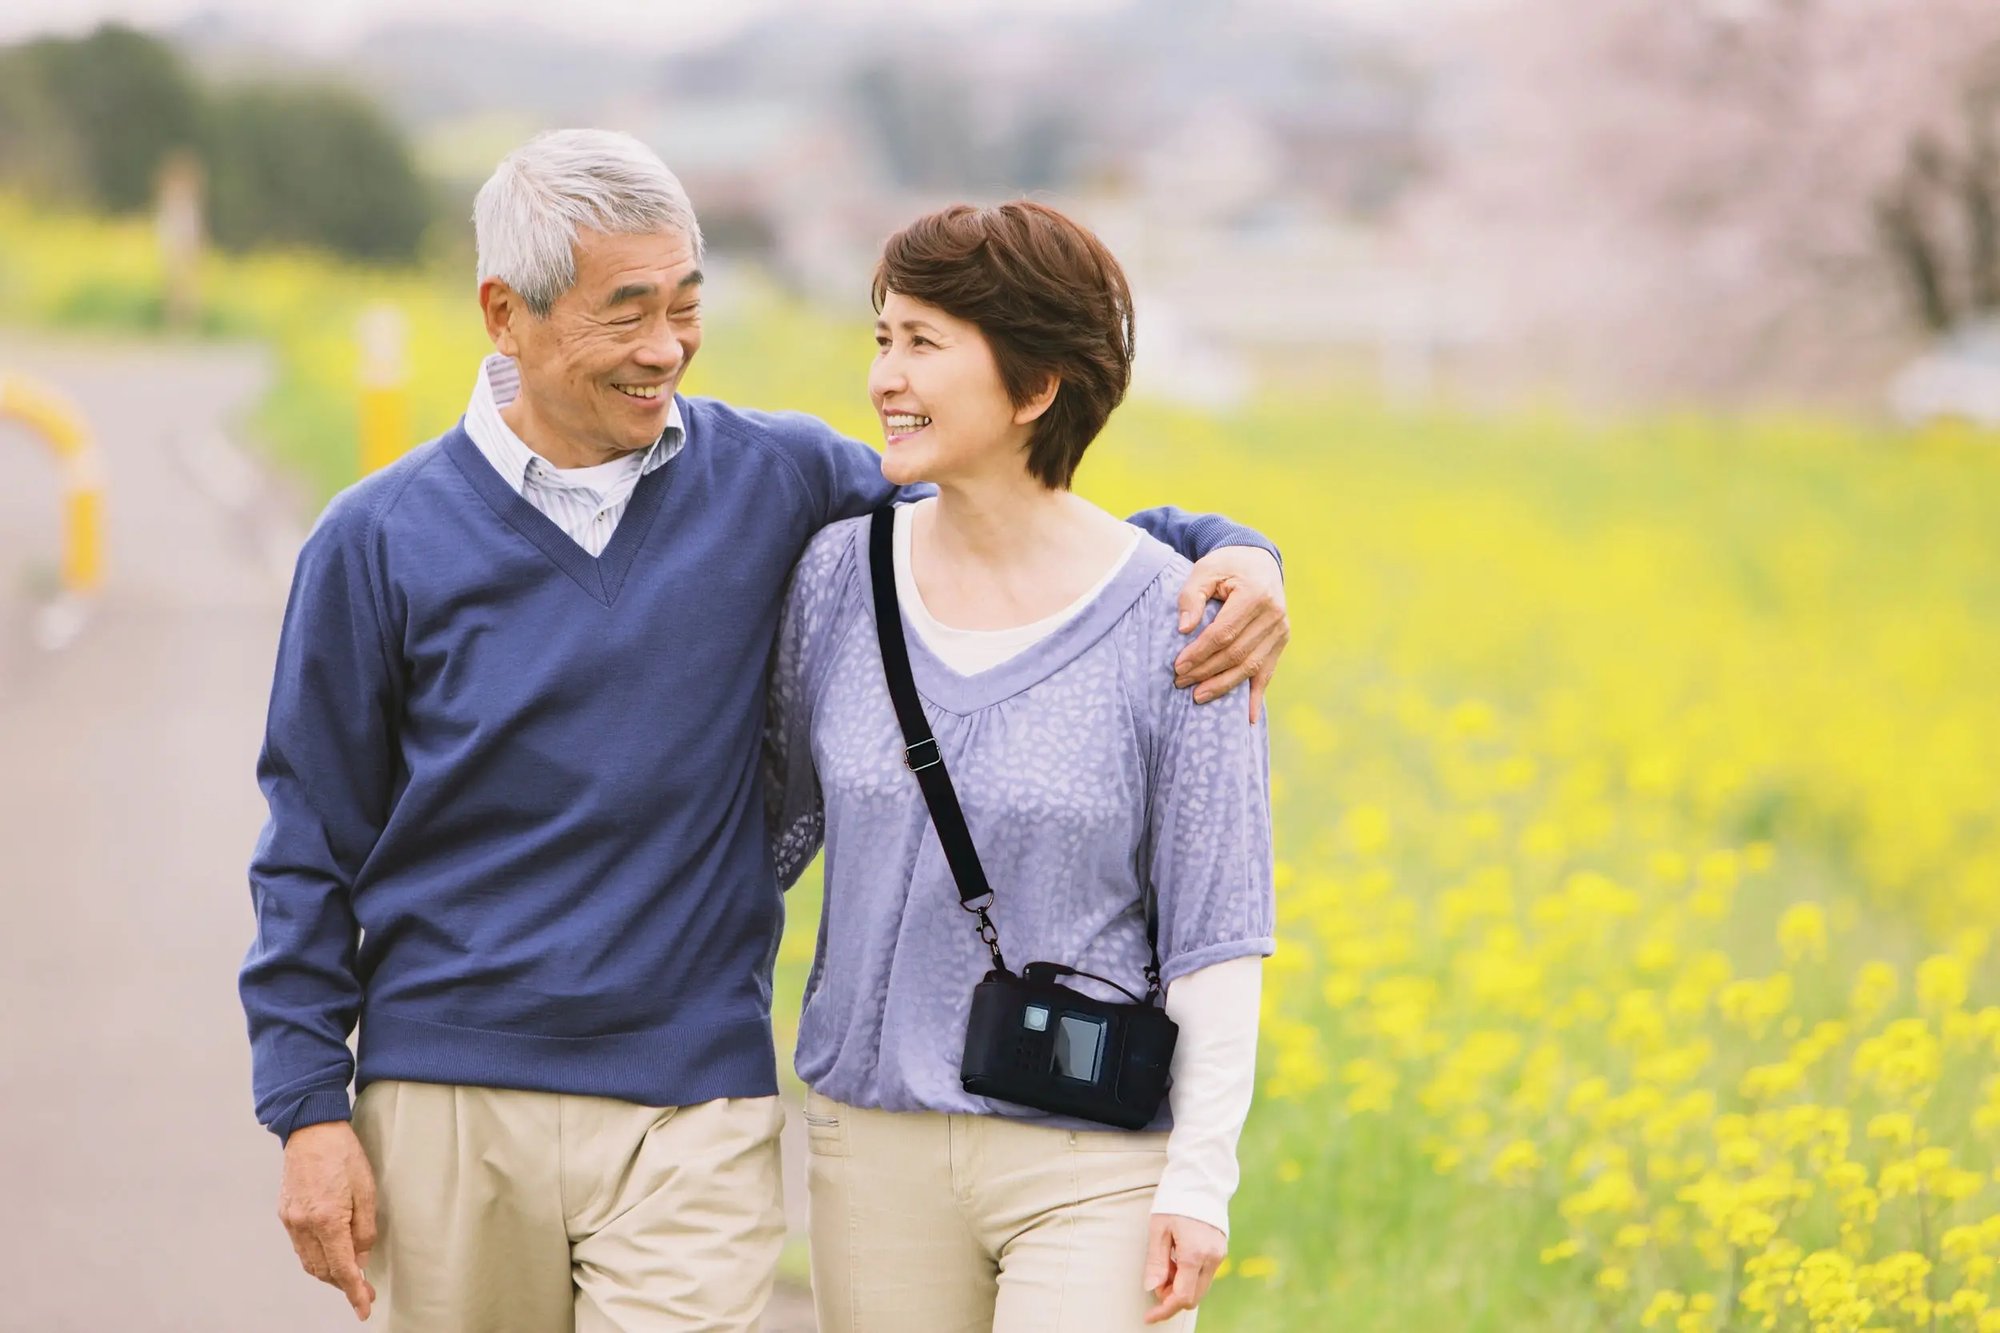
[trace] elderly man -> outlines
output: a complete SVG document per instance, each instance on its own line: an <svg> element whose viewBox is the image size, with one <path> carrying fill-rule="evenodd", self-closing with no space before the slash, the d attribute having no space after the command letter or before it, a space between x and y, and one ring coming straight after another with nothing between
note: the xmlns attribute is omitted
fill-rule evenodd
<svg viewBox="0 0 2000 1333"><path fill-rule="evenodd" d="M282 633L259 779L271 811L250 868L258 932L242 971L259 1119L285 1142L281 1214L304 1268L341 1289L362 1319L379 1299L397 1330L749 1330L767 1299L782 1238L770 974L783 913L762 822L758 763L764 680L787 576L814 531L891 499L876 453L806 416L762 414L675 392L700 342L701 234L683 189L654 154L626 135L569 130L537 138L504 160L475 203L480 302L493 345L460 425L332 501L301 553ZM1223 613L1178 665L1208 695L1268 672L1287 635L1274 553L1225 520L1160 510L1136 519L1198 562L1182 599L1189 625L1212 594L1228 598ZM358 1078L346 1041L359 1022Z"/></svg>

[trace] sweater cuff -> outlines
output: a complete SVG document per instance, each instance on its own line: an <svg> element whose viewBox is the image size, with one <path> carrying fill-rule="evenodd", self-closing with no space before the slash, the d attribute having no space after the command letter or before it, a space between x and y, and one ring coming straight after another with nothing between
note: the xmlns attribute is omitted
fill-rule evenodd
<svg viewBox="0 0 2000 1333"><path fill-rule="evenodd" d="M324 1089L308 1093L292 1106L289 1111L272 1122L269 1128L284 1142L297 1130L310 1125L351 1119L351 1107L346 1087L335 1089Z"/></svg>
<svg viewBox="0 0 2000 1333"><path fill-rule="evenodd" d="M1209 553L1227 546L1247 546L1268 551L1278 563L1282 579L1284 571L1283 558L1276 545L1254 529L1236 523L1221 515L1206 515L1192 522L1189 529L1190 540L1200 545Z"/></svg>

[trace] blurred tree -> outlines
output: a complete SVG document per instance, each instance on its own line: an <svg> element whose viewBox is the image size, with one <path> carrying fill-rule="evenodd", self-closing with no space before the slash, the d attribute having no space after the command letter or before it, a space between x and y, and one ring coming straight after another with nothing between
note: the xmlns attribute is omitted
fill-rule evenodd
<svg viewBox="0 0 2000 1333"><path fill-rule="evenodd" d="M0 181L44 196L89 199L92 195L82 178L82 155L67 120L44 87L42 65L25 48L0 49Z"/></svg>
<svg viewBox="0 0 2000 1333"><path fill-rule="evenodd" d="M417 255L429 217L428 193L403 134L365 98L343 89L258 87L234 90L217 97L209 116L209 222L217 243L233 248L286 243L322 246L350 256L379 260L407 260Z"/></svg>
<svg viewBox="0 0 2000 1333"><path fill-rule="evenodd" d="M211 94L195 81L171 46L130 28L107 24L82 39L44 38L0 51L0 180L44 197L72 199L115 213L152 208L165 163L192 150L206 171L210 234L221 244L238 249L265 244L310 244L368 260L415 258L433 208L430 187L419 177L404 134L362 96L338 89L253 87Z"/></svg>
<svg viewBox="0 0 2000 1333"><path fill-rule="evenodd" d="M55 137L30 146L25 164L39 183L59 183L70 174L59 158L73 154L74 170L96 205L117 213L150 207L161 163L174 149L192 147L200 132L202 92L174 51L161 41L122 25L106 24L82 39L42 39L8 52L8 84L20 83L0 100L7 104L9 129L17 106L24 117L19 135L0 131L0 140L27 139L53 131Z"/></svg>
<svg viewBox="0 0 2000 1333"><path fill-rule="evenodd" d="M1855 369L1854 351L1869 348L1877 366L1915 339L2000 310L2000 8L1993 0L1632 0L1581 7L1565 0L1511 0L1474 20L1451 205L1513 277L1518 305L1552 316L1627 369L1717 386L1817 369L1822 377Z"/></svg>
<svg viewBox="0 0 2000 1333"><path fill-rule="evenodd" d="M863 63L850 75L848 91L854 113L880 145L891 180L906 186L986 184L987 164L980 160L978 138L965 97L955 95L951 72L936 65L883 56Z"/></svg>
<svg viewBox="0 0 2000 1333"><path fill-rule="evenodd" d="M900 185L932 189L964 188L1008 193L1054 188L1071 178L1083 118L1061 89L1019 90L987 73L982 84L978 60L969 60L963 51L941 46L918 59L889 55L862 59L846 78L844 104L867 140L876 145L891 179Z"/></svg>

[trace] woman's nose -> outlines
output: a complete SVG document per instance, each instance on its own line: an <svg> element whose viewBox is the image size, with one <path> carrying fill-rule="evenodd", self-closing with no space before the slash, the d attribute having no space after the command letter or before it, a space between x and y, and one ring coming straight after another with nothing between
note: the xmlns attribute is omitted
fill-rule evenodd
<svg viewBox="0 0 2000 1333"><path fill-rule="evenodd" d="M871 363L868 379L868 386L872 396L879 397L899 391L905 387L905 380L896 354L892 350L878 357Z"/></svg>

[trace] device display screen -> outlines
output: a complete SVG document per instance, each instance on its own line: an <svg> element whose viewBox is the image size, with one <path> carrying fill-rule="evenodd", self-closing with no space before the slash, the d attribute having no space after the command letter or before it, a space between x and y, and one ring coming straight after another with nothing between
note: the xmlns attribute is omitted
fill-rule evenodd
<svg viewBox="0 0 2000 1333"><path fill-rule="evenodd" d="M1055 1047L1055 1072L1061 1076L1094 1084L1098 1079L1108 1025L1106 1021L1065 1013L1058 1020Z"/></svg>

